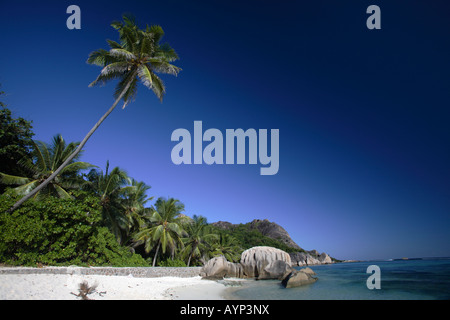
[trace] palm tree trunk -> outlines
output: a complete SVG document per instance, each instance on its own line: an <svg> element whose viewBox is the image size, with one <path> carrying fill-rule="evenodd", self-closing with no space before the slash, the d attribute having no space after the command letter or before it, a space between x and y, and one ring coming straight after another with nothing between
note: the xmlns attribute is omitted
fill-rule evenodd
<svg viewBox="0 0 450 320"><path fill-rule="evenodd" d="M51 181L73 160L82 149L90 137L115 108L120 101L123 97L130 86L135 76L135 74L128 83L114 103L110 108L100 119L93 127L84 138L77 148L66 160L60 167L56 170L43 182L29 193L22 198L12 206L9 210L11 212L15 210L25 202L46 186Z"/></svg>
<svg viewBox="0 0 450 320"><path fill-rule="evenodd" d="M153 265L151 266L155 267L156 263L156 261L159 250L161 242L160 240L158 243L158 244L155 255L153 261Z"/></svg>
<svg viewBox="0 0 450 320"><path fill-rule="evenodd" d="M194 246L193 249L192 249L188 259L187 267L188 267L190 266L190 262L192 257L194 253L196 248L198 247L196 246Z"/></svg>

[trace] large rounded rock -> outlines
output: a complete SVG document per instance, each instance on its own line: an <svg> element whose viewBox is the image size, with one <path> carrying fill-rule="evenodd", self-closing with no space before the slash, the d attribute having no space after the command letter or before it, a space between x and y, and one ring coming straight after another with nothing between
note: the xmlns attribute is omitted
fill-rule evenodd
<svg viewBox="0 0 450 320"><path fill-rule="evenodd" d="M224 256L220 256L211 259L205 264L201 270L200 275L205 279L221 279L225 277L232 277L243 278L243 270L241 265L229 262Z"/></svg>
<svg viewBox="0 0 450 320"><path fill-rule="evenodd" d="M272 266L268 268L272 270L276 267L273 263L276 261L283 261L287 267L291 267L291 260L289 254L279 249L271 247L263 246L257 246L244 251L241 256L241 260L240 262L243 268L243 271L246 277L252 278L269 279L274 279L274 275L271 275L271 271L266 271L265 269L272 264ZM276 279L281 275L277 275L275 278ZM281 265L277 266L280 267Z"/></svg>
<svg viewBox="0 0 450 320"><path fill-rule="evenodd" d="M293 270L293 268L284 261L280 260L277 260L270 263L264 268L263 272L260 272L258 276L258 280L269 279L273 279L282 280L288 276Z"/></svg>
<svg viewBox="0 0 450 320"><path fill-rule="evenodd" d="M313 283L317 281L317 278L313 277L308 269L307 272L303 272L302 268L301 270L295 270L284 279L282 281L282 285L286 288L298 287L301 286Z"/></svg>
<svg viewBox="0 0 450 320"><path fill-rule="evenodd" d="M300 269L299 271L312 275L316 275L316 274L311 268L307 267Z"/></svg>

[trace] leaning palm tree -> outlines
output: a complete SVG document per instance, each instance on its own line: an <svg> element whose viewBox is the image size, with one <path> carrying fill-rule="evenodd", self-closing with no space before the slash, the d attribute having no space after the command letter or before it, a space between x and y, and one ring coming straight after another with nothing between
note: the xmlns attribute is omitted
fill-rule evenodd
<svg viewBox="0 0 450 320"><path fill-rule="evenodd" d="M194 215L192 220L185 224L185 229L187 233L187 237L183 239L184 245L183 255L188 257L187 266L190 267L191 259L195 257L201 257L201 255L208 251L211 246L213 240L218 240L217 235L212 233L208 225L207 221L205 217L201 216Z"/></svg>
<svg viewBox="0 0 450 320"><path fill-rule="evenodd" d="M128 177L127 173L118 167L116 167L109 171L109 161L107 161L105 173L104 171L92 169L87 175L88 183L84 188L92 192L99 198L102 209L102 218L104 225L108 227L115 236L118 242L122 243L123 234L126 230L128 226L128 220L125 214L125 209L123 205L123 196L122 198L123 189L131 183L131 179Z"/></svg>
<svg viewBox="0 0 450 320"><path fill-rule="evenodd" d="M114 95L115 101L110 108L91 129L81 142L76 150L44 181L31 192L18 201L9 211L14 210L27 200L32 197L54 179L77 155L82 149L88 140L101 124L115 108L120 101L124 101L124 107L135 98L139 81L154 92L158 98L162 101L165 90L162 80L158 77L157 73L177 75L181 69L170 63L178 59L176 52L167 44L160 44L164 32L160 26L147 26L145 30L139 29L134 20L128 16L123 16L123 22L114 22L110 25L119 32L119 42L108 40L110 50L101 49L93 52L89 55L87 62L103 68L96 80L89 85L93 86L103 84L111 80L119 80Z"/></svg>
<svg viewBox="0 0 450 320"><path fill-rule="evenodd" d="M182 237L183 230L181 226L184 220L184 219L180 214L184 209L184 205L178 200L171 198L167 200L163 198L159 198L156 202L150 218L151 224L150 224L135 235L134 239L137 244L144 244L144 246L146 253L150 252L152 248L156 247L156 249L153 261L153 265L155 267L160 248L164 254L169 247L173 253L177 246L182 246L181 235Z"/></svg>
<svg viewBox="0 0 450 320"><path fill-rule="evenodd" d="M27 174L26 176L15 176L4 173L0 173L0 183L18 186L13 189L18 195L25 196L31 194L41 182L47 179L70 155L80 144L72 142L67 144L61 135L55 135L50 145L40 141L32 141L33 148L31 153L31 157L25 157L20 160L19 164ZM78 156L73 158L46 187L34 192L33 199L38 199L49 194L61 198L72 198L68 190L81 187L85 182L79 174L79 171L91 168L96 166L86 162L75 161L81 155L79 152Z"/></svg>

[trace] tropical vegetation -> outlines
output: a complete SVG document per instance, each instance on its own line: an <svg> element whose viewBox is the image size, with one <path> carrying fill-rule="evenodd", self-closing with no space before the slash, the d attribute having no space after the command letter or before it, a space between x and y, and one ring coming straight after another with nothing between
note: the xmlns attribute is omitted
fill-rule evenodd
<svg viewBox="0 0 450 320"><path fill-rule="evenodd" d="M79 143L66 143L62 136L57 134L50 145L40 141L31 140L32 149L28 156L22 157L17 163L22 169L25 174L21 176L12 175L4 173L0 173L0 179L3 184L10 185L18 185L14 189L18 195L24 196L30 194L39 184L53 173L67 158L76 148ZM51 194L60 198L72 198L67 190L81 188L85 181L76 173L82 170L90 168L95 166L85 162L75 161L81 156L80 152L68 165L64 167L56 177L44 188L35 193L33 198L38 199L46 195Z"/></svg>
<svg viewBox="0 0 450 320"><path fill-rule="evenodd" d="M119 167L110 168L108 160L104 169L96 165L81 161L83 147L92 134L122 100L125 106L135 98L139 81L154 92L161 101L165 92L164 84L157 74L177 75L180 69L171 63L179 58L168 44L159 44L165 32L158 26L148 26L141 31L131 17L123 16L123 22L113 22L111 26L119 32L119 42L108 40L109 50L100 49L91 53L87 62L102 67L100 74L91 86L105 83L111 80L118 80L114 96L116 101L84 138L81 142L66 142L60 134L55 135L50 143L33 140L32 123L20 117L15 118L4 103L0 103L0 264L36 266L45 265L134 266L189 266L200 265L210 258L222 255L231 261L238 261L242 251L255 245L268 243L276 247L283 247L282 243L264 236L257 230L248 231L245 227L235 229L232 233L209 224L206 217L194 214L192 218L185 214L185 206L179 199L158 197L153 204L154 197L148 194L150 187L147 183L130 177L125 170Z"/></svg>
<svg viewBox="0 0 450 320"><path fill-rule="evenodd" d="M110 168L109 160L104 168L80 161L81 153L49 184L31 200L12 212L8 210L36 180L43 179L77 146L77 142L66 143L61 135L55 135L50 144L33 140L18 145L17 154L23 155L14 168L2 164L0 171L13 171L14 175L9 172L0 172L0 182L5 188L0 197L0 263L31 266L42 265L141 266L192 266L201 265L212 257L223 255L230 261L238 261L242 251L256 245L269 245L289 251L284 243L264 236L257 230L250 230L246 224L239 225L230 230L225 230L208 223L206 216L185 214L185 206L179 199L158 197L149 196L150 186L129 176L125 170L118 167ZM33 136L29 123L12 118L10 110L3 106L1 112L9 116L0 119L4 135L17 135L27 132L27 136ZM6 126L7 123L21 123L22 130L18 130L17 126ZM8 143L3 141L1 148L9 149ZM22 137L8 140L14 143Z"/></svg>
<svg viewBox="0 0 450 320"><path fill-rule="evenodd" d="M107 40L110 50L100 49L90 53L87 63L103 67L100 74L89 86L102 85L112 80L119 80L114 93L115 102L92 128L77 146L54 171L12 206L9 211L14 211L26 201L34 196L44 188L63 171L66 166L72 163L73 159L79 154L88 140L101 124L116 107L119 102L123 100L123 108L136 98L137 90L137 85L140 81L144 86L152 90L161 102L165 92L165 87L162 80L158 77L157 73L177 75L181 69L170 63L177 60L178 56L173 48L168 44L159 44L164 35L163 29L159 26L146 26L145 30L140 29L132 17L124 15L123 22L114 22L110 25L119 32L119 41Z"/></svg>
<svg viewBox="0 0 450 320"><path fill-rule="evenodd" d="M13 118L11 112L5 103L0 101L0 163L1 167L0 171L7 172L12 175L16 176L16 175L20 176L24 174L23 169L16 164L24 157L29 156L32 146L32 138L34 134L32 131L32 123L20 117L18 118ZM6 185L0 182L0 193L4 192ZM0 91L0 96L6 94L2 91Z"/></svg>

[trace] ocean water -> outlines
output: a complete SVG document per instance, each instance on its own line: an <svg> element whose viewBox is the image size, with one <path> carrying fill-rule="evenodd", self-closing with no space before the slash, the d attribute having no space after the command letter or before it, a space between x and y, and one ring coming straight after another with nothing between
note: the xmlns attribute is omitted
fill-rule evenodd
<svg viewBox="0 0 450 320"><path fill-rule="evenodd" d="M310 266L317 274L318 279L315 283L301 287L285 289L278 280L265 280L257 281L253 280L245 281L242 286L231 288L228 294L228 299L263 300L450 300L450 259L425 259L421 260L379 261L344 263L330 265ZM379 265L381 276L380 280L381 288L369 290L366 283L372 273L366 273L369 265Z"/></svg>

